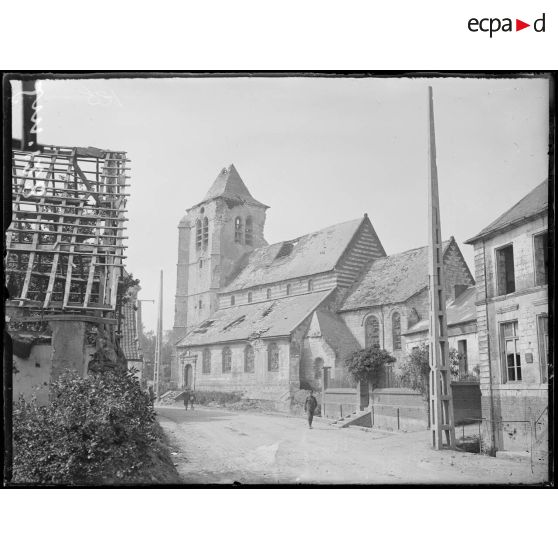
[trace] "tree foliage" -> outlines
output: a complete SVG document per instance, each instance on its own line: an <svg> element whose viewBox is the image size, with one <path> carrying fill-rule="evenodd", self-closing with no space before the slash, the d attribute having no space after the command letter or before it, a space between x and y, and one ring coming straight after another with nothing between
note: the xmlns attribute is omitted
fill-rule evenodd
<svg viewBox="0 0 558 558"><path fill-rule="evenodd" d="M426 396L428 392L430 367L429 362L429 353L428 346L424 344L412 350L410 354L402 361L400 368L401 372L400 377L401 385L420 392Z"/></svg>
<svg viewBox="0 0 558 558"><path fill-rule="evenodd" d="M401 385L419 391L425 395L428 394L430 368L429 359L429 350L427 345L424 344L412 350L405 360L401 363L401 376L400 374ZM450 373L454 376L458 376L459 372L459 364L464 356L454 348L449 349L449 367Z"/></svg>
<svg viewBox="0 0 558 558"><path fill-rule="evenodd" d="M106 368L105 370L91 370L88 376L84 378L68 373L51 383L50 402L45 406L40 406L35 399L27 401L22 398L14 404L13 418L14 472L14 482L57 484L98 484L112 480L118 482L130 482L140 474L157 438L154 428L154 411L148 395L141 388L132 370Z"/></svg>
<svg viewBox="0 0 558 558"><path fill-rule="evenodd" d="M349 372L354 382L367 381L373 384L377 384L380 376L383 371L385 365L395 362L396 359L386 350L375 347L371 347L363 350L356 351L349 356L346 360Z"/></svg>

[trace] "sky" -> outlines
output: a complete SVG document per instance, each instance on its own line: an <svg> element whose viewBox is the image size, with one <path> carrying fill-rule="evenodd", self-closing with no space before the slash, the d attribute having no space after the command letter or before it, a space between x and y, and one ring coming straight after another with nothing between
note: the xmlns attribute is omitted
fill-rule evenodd
<svg viewBox="0 0 558 558"><path fill-rule="evenodd" d="M442 231L444 238L454 235L474 275L472 247L462 244L522 198L548 176L548 81L544 79L401 78L229 78L202 78L50 80L40 81L38 142L66 146L87 146L126 151L131 160L127 268L141 283L140 299L157 299L159 270L164 270L164 329L172 328L176 279L178 224L186 209L201 201L222 168L233 163L253 196L268 205L265 238L270 243L293 238L367 213L388 255L427 244L428 139L427 86L433 86ZM13 82L13 137L21 137L21 84ZM145 328L152 331L156 324L156 305L145 302L142 309Z"/></svg>

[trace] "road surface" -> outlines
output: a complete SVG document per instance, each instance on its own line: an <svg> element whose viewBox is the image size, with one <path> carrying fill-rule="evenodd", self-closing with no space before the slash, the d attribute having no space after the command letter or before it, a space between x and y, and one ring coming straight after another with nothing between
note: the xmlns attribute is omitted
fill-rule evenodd
<svg viewBox="0 0 558 558"><path fill-rule="evenodd" d="M466 484L493 483L542 483L546 478L546 470L539 465L532 471L529 463L522 463L456 451L433 451L429 445L429 432L408 433L370 432L354 428L337 429L321 418L315 420L313 430L309 429L304 418L270 414L239 412L207 407L197 407L194 411L181 408L157 407L158 420L170 439L171 453L181 479L188 484L209 483L349 483L353 484L452 483Z"/></svg>

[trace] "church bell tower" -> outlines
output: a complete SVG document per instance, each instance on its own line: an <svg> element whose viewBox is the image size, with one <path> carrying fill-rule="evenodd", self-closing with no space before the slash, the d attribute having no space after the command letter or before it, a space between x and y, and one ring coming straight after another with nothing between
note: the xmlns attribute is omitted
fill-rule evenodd
<svg viewBox="0 0 558 558"><path fill-rule="evenodd" d="M215 312L218 306L218 291L228 283L230 279L238 270L249 253L259 247L267 245L263 235L267 206L253 198L233 164L222 169L203 200L189 209L179 223L179 238L174 325L172 338L175 343ZM173 357L173 379L174 377L176 364Z"/></svg>

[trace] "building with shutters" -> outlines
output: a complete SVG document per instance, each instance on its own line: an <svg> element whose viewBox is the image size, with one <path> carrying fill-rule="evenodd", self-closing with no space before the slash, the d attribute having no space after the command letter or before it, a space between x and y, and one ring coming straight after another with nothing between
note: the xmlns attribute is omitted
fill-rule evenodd
<svg viewBox="0 0 558 558"><path fill-rule="evenodd" d="M485 424L483 441L497 451L529 451L533 448L546 448L548 417L548 384L551 367L549 362L548 307L549 264L548 255L548 181L545 180L507 211L467 242L474 247L477 290L476 303L482 401L482 414Z"/></svg>

